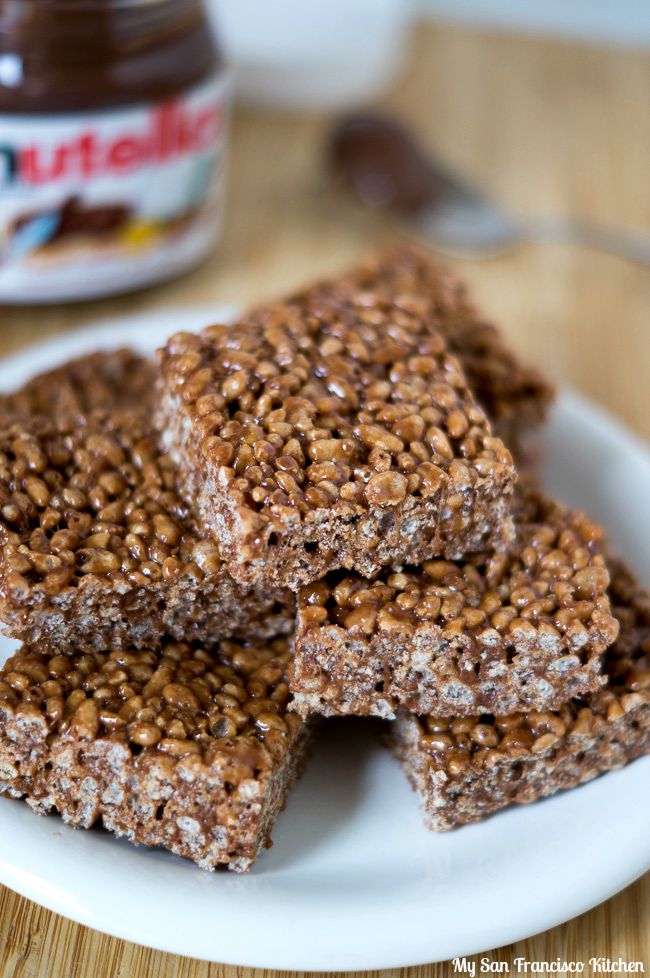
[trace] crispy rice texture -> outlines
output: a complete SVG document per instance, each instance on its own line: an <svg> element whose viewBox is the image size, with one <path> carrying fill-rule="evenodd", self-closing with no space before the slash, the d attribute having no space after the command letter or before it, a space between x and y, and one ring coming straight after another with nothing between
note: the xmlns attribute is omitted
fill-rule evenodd
<svg viewBox="0 0 650 978"><path fill-rule="evenodd" d="M608 682L601 690L586 697L574 698L555 711L526 712L510 716L482 715L454 720L443 717L416 717L405 713L392 723L391 742L414 788L421 797L425 820L432 829L443 830L479 820L511 804L532 802L561 790L571 788L650 753L650 595L618 560L610 560L612 605L620 626L619 638L606 654L604 670Z"/></svg>
<svg viewBox="0 0 650 978"><path fill-rule="evenodd" d="M581 512L570 511L529 487L517 495L517 542L509 554L494 554L457 563L434 559L417 568L385 572L370 581L338 572L299 591L295 662L291 672L292 708L301 713L376 715L391 718L399 706L411 712L466 716L477 712L512 713L522 709L547 709L600 688L602 654L619 632L606 592L610 578L600 551L603 531Z"/></svg>
<svg viewBox="0 0 650 978"><path fill-rule="evenodd" d="M452 559L486 549L503 550L512 540L510 505L515 476L511 457L474 398L459 361L452 356L432 314L430 296L411 292L396 280L386 286L320 287L253 313L231 326L213 326L198 334L177 334L160 353L159 429L207 528L215 537L234 577L243 582L272 579L293 589L341 566L369 576L384 566L442 556Z"/></svg>
<svg viewBox="0 0 650 978"><path fill-rule="evenodd" d="M36 376L14 392L0 396L0 415L38 414L76 417L82 419L95 410L118 412L125 409L131 412L136 406L144 413L152 413L155 373L155 364L127 347L112 351L99 351L67 362L59 367Z"/></svg>
<svg viewBox="0 0 650 978"><path fill-rule="evenodd" d="M172 461L159 450L151 419L153 365L126 350L111 354L94 354L30 381L23 389L0 400L0 614L6 634L34 645L68 645L78 648L149 647L167 633L178 639L209 641L232 635L262 638L292 630L295 604L292 595L273 584L239 585L228 573L213 539L201 536L188 505L181 498Z"/></svg>
<svg viewBox="0 0 650 978"><path fill-rule="evenodd" d="M265 644L239 645L227 641L213 649L168 640L161 650L96 652L59 655L23 648L0 670L0 790L13 798L24 798L38 814L55 809L72 827L87 828L97 823L139 845L162 847L210 870L222 865L237 871L246 871L269 841L273 823L303 765L309 726L287 712L286 670L290 653L286 638Z"/></svg>
<svg viewBox="0 0 650 978"><path fill-rule="evenodd" d="M347 274L319 282L289 298L286 303L300 308L304 303L318 301L324 294L345 305L358 292L378 293L388 300L401 293L417 298L423 314L444 337L451 353L458 357L473 394L486 411L496 433L511 449L524 445L529 432L544 420L554 397L554 386L536 369L521 359L509 345L501 332L484 318L469 299L465 284L447 268L431 260L431 254L415 244L400 244L369 258ZM267 313L262 306L256 313L262 321Z"/></svg>

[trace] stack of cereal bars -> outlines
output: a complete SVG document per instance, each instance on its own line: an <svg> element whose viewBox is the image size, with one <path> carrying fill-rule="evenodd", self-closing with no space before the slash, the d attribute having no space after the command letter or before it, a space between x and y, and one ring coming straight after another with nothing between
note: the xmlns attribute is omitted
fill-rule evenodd
<svg viewBox="0 0 650 978"><path fill-rule="evenodd" d="M94 354L36 378L0 404L0 613L7 634L24 643L0 673L0 790L44 813L55 808L70 825L87 827L97 822L137 843L164 847L207 868L248 869L265 844L303 762L315 715L384 717L390 743L420 796L431 828L446 829L583 782L650 751L650 599L627 570L607 553L598 525L542 494L529 462L527 435L544 417L552 392L541 376L518 361L498 332L478 316L456 280L408 245L375 258L350 273L249 313L237 323L172 336L154 364L129 351Z"/></svg>

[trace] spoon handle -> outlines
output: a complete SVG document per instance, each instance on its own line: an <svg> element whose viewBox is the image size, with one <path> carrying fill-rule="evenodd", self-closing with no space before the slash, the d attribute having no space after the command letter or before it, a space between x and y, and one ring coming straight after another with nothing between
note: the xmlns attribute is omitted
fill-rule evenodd
<svg viewBox="0 0 650 978"><path fill-rule="evenodd" d="M640 231L631 231L610 227L576 219L550 218L536 220L524 223L522 227L522 237L529 242L556 242L580 245L609 253L650 267L650 234Z"/></svg>

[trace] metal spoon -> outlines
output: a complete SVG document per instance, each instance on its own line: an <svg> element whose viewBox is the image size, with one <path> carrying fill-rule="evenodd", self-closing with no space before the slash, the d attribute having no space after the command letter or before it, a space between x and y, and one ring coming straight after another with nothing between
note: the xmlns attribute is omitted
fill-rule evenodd
<svg viewBox="0 0 650 978"><path fill-rule="evenodd" d="M503 252L526 242L560 242L577 244L602 250L650 266L650 234L608 227L569 217L526 219L513 216L426 154L416 142L409 131L389 117L381 114L367 113L346 117L337 125L330 138L328 149L329 163L340 181L350 186L360 200L369 207L392 210L408 220L415 230L439 249L454 255L477 257Z"/></svg>

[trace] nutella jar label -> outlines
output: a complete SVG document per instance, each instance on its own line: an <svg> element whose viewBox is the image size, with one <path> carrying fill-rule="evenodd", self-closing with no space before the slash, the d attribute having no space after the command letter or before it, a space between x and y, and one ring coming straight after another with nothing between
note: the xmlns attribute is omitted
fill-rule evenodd
<svg viewBox="0 0 650 978"><path fill-rule="evenodd" d="M172 101L133 108L46 116L0 114L0 302L38 302L76 300L125 291L166 279L191 267L208 253L218 239L223 209L225 153L230 85L229 76L223 72Z"/></svg>

